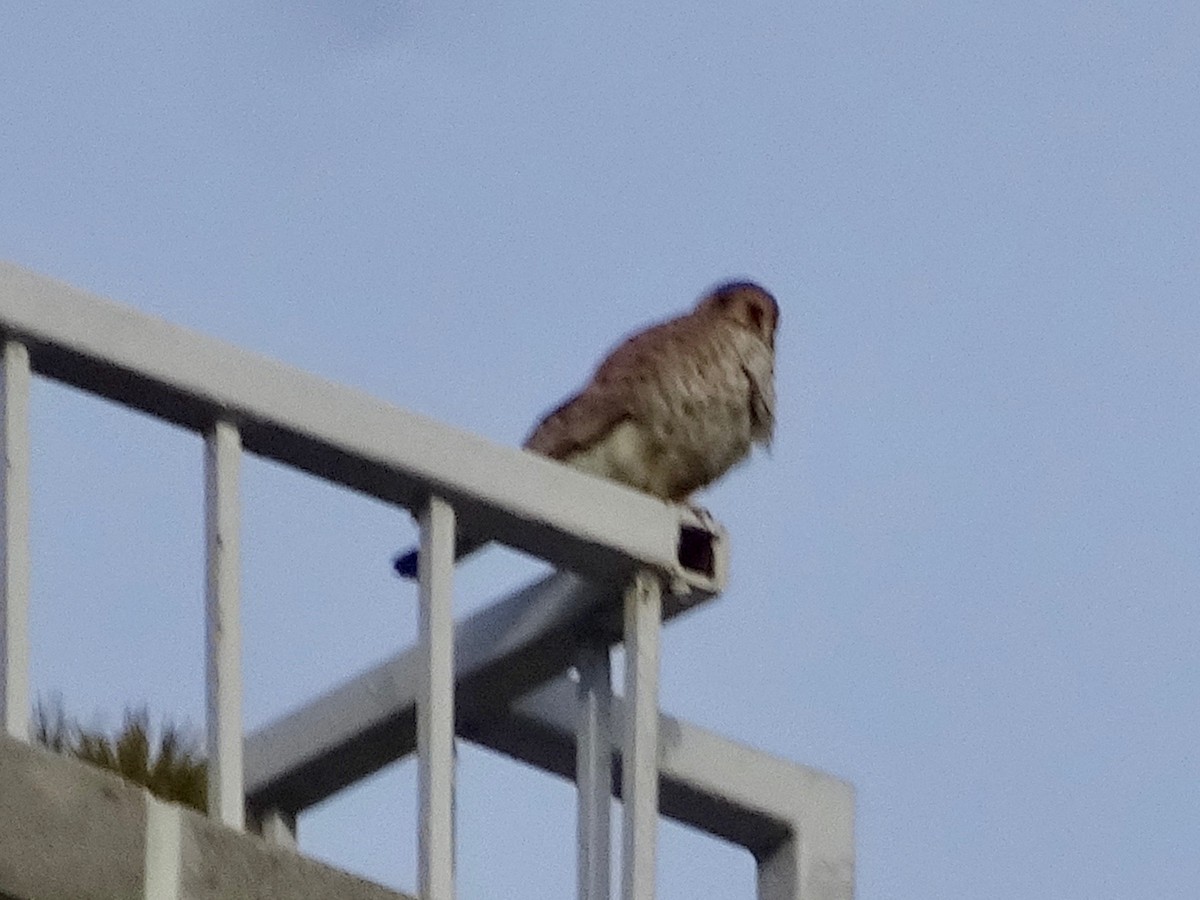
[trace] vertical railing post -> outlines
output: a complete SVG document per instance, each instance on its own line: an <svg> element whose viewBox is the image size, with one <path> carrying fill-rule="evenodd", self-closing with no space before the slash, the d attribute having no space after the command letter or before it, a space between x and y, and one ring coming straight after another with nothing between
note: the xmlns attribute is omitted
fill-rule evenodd
<svg viewBox="0 0 1200 900"><path fill-rule="evenodd" d="M785 840L768 852L756 856L756 900L808 900L802 894L801 849L799 845L799 836L793 831Z"/></svg>
<svg viewBox="0 0 1200 900"><path fill-rule="evenodd" d="M651 571L639 571L626 593L624 602L625 698L626 720L624 724L622 755L623 841L622 870L622 900L653 900L655 892L655 870L658 806L659 645L662 609L662 584Z"/></svg>
<svg viewBox="0 0 1200 900"><path fill-rule="evenodd" d="M206 597L206 664L208 791L208 814L231 828L243 829L244 817L240 597L240 495L239 486L241 443L238 427L226 421L218 421L206 435L205 457L207 574Z"/></svg>
<svg viewBox="0 0 1200 900"><path fill-rule="evenodd" d="M29 527L30 523L30 459L29 402L31 371L28 349L18 341L4 340L0 365L0 444L3 456L0 466L0 603L0 707L5 734L28 741L30 713L28 616L30 581Z"/></svg>
<svg viewBox="0 0 1200 900"><path fill-rule="evenodd" d="M420 900L454 900L454 681L452 587L455 538L455 512L449 504L438 497L431 497L420 515L419 579L420 583L419 644L421 655L421 682L417 703L418 779L420 814L418 849L419 891Z"/></svg>
<svg viewBox="0 0 1200 900"><path fill-rule="evenodd" d="M610 812L612 781L611 718L612 696L610 653L606 641L585 637L579 648L576 664L579 679L577 692L578 712L576 749L577 817L577 841L578 845L577 878L579 900L610 900Z"/></svg>
<svg viewBox="0 0 1200 900"><path fill-rule="evenodd" d="M292 849L296 849L298 845L297 824L295 815L286 813L278 809L269 809L262 814L259 824L259 829L264 839L272 845Z"/></svg>

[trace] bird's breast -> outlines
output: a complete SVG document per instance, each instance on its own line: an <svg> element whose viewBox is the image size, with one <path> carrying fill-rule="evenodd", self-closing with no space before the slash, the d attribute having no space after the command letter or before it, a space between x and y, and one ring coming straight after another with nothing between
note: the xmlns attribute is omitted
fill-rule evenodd
<svg viewBox="0 0 1200 900"><path fill-rule="evenodd" d="M716 332L681 353L660 357L622 382L622 399L628 414L596 440L562 461L581 471L611 479L668 501L681 501L717 479L747 456L754 441L769 440L773 411L773 360L768 348L738 330Z"/></svg>

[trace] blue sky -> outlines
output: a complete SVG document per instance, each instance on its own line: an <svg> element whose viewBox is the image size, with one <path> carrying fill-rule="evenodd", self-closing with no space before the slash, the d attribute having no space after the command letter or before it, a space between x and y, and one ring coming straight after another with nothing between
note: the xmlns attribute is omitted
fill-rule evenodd
<svg viewBox="0 0 1200 900"><path fill-rule="evenodd" d="M628 330L685 308L710 283L735 274L758 278L780 298L778 441L704 498L734 536L734 574L725 597L665 633L662 699L672 713L855 783L861 898L1193 897L1200 880L1199 560L1200 196L1200 6L1190 3L740 3L580 4L126 2L12 9L0 29L0 256L511 445ZM41 381L35 386L34 681L88 720L115 722L125 703L203 721L201 451L196 437ZM411 641L415 593L389 576L387 557L414 533L404 513L253 459L245 468L246 723L259 725ZM571 787L469 747L461 753L460 896L562 898L574 889ZM415 885L414 768L405 763L303 817L305 850L403 889ZM742 852L665 825L660 868L663 898L752 897L752 863ZM537 571L530 563L497 551L462 568L458 606L470 611Z"/></svg>

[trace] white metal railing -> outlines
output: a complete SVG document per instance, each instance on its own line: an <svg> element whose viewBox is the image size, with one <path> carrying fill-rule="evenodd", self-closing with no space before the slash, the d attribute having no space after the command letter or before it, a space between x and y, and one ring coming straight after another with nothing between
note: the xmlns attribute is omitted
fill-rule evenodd
<svg viewBox="0 0 1200 900"><path fill-rule="evenodd" d="M628 900L652 900L654 894L657 839L658 799L659 710L658 699L659 663L659 627L662 616L662 585L658 578L648 571L641 571L627 590L624 603L625 654L625 696L631 699L630 715L625 728L626 738L622 772L623 821L622 834L622 897Z"/></svg>
<svg viewBox="0 0 1200 900"><path fill-rule="evenodd" d="M580 846L595 847L595 867L581 853L580 876L589 875L585 897L606 897L599 859L609 857L608 832L599 823L615 769L622 769L630 707L624 698L613 696L601 673L589 678L591 668L608 666L608 646L622 641L622 588L558 573L502 597L456 624L455 674L459 737L577 784ZM854 893L853 787L828 774L771 756L683 721L661 715L659 764L659 814L749 851L756 863L758 900L849 900ZM418 648L412 646L249 735L246 742L247 798L252 809L284 808L291 814L309 809L387 765L416 753L415 716L421 669ZM664 593L664 621L695 609ZM581 670L575 684L563 672L573 661Z"/></svg>
<svg viewBox="0 0 1200 900"><path fill-rule="evenodd" d="M3 469L0 473L0 523L2 543L0 550L3 614L0 618L2 637L0 644L0 677L3 681L0 701L6 733L23 740L28 738L30 710L28 618L30 578L29 526L30 522L30 457L29 404L31 373L30 358L26 347L18 342L4 339L3 346L0 422L0 441L3 447Z"/></svg>
<svg viewBox="0 0 1200 900"><path fill-rule="evenodd" d="M233 828L241 829L244 825L242 698L240 604L240 493L239 484L241 444L239 429L227 420L217 420L205 436L206 514L206 662L208 811L211 816Z"/></svg>
<svg viewBox="0 0 1200 900"><path fill-rule="evenodd" d="M658 783L658 670L663 588L716 592L723 577L722 548L708 547L709 565L697 570L680 562L681 534L696 534L693 514L623 487L583 475L523 452L496 446L344 388L144 315L11 265L0 263L0 337L3 341L2 438L5 459L0 488L2 505L2 699L5 730L22 740L28 737L29 463L28 397L32 372L64 382L203 433L206 447L207 589L206 659L209 814L234 828L242 828L244 812L239 603L240 517L238 479L241 452L248 450L418 512L421 532L420 688L417 706L420 802L420 889L423 900L450 900L454 895L453 839L454 639L451 594L456 519L468 521L473 534L498 540L587 575L625 583L626 693L632 709L624 731L623 795L625 802L622 895L627 900L652 900ZM600 708L605 692L588 676L597 715L589 718L586 771L581 772L581 851L589 876L580 896L606 899L607 840L600 842L599 797L608 744ZM266 810L266 829L277 836L286 831L290 810Z"/></svg>
<svg viewBox="0 0 1200 900"><path fill-rule="evenodd" d="M612 697L610 650L606 642L590 636L584 640L576 659L576 670L578 674L575 771L578 792L577 813L577 895L580 900L606 900L610 895L610 799L612 787L611 741L612 729L611 717Z"/></svg>
<svg viewBox="0 0 1200 900"><path fill-rule="evenodd" d="M417 704L419 827L418 877L421 898L452 898L454 894L454 686L452 588L455 541L455 515L452 506L438 497L432 497L420 515L420 602L418 639L421 655L421 686Z"/></svg>

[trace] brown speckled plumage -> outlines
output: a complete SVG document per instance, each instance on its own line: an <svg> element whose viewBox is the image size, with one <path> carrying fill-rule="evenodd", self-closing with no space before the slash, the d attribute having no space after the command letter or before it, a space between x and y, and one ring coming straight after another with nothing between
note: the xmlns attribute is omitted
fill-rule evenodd
<svg viewBox="0 0 1200 900"><path fill-rule="evenodd" d="M770 444L775 417L774 340L779 318L778 304L766 290L750 282L731 282L709 292L691 312L632 335L610 352L583 390L548 414L527 437L525 448L588 473L616 481L670 502L679 502L714 481L747 456L753 444ZM394 569L404 577L417 577L418 553L411 550L395 558ZM477 549L481 542L465 535L456 544L456 558Z"/></svg>
<svg viewBox="0 0 1200 900"><path fill-rule="evenodd" d="M770 442L774 421L774 339L780 313L773 297L755 283L737 282L720 286L704 297L691 312L631 336L611 352L582 391L546 416L525 441L526 449L644 491L665 500L679 501L715 480L747 456L753 444Z"/></svg>

